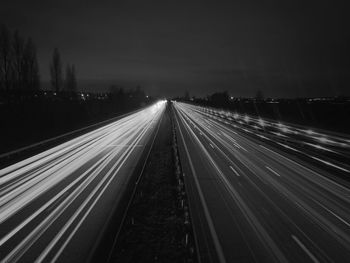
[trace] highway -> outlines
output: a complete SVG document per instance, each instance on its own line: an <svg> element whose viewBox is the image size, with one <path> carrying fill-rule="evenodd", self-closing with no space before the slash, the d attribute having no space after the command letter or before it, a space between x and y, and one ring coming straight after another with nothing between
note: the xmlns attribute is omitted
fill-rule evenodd
<svg viewBox="0 0 350 263"><path fill-rule="evenodd" d="M199 261L206 262L350 262L350 190L349 175L350 141L348 137L329 133L323 133L298 126L276 123L265 120L179 102L172 102L177 137L181 162L195 238Z"/></svg>
<svg viewBox="0 0 350 263"><path fill-rule="evenodd" d="M50 149L17 163L0 170L0 262L85 262L93 251L111 214L122 198L128 187L136 185L131 176L142 156L154 138L165 109L165 100L137 112Z"/></svg>

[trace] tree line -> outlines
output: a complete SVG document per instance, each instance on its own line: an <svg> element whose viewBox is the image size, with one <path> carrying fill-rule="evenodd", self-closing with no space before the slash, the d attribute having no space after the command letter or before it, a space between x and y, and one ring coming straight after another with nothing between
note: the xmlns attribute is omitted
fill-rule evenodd
<svg viewBox="0 0 350 263"><path fill-rule="evenodd" d="M30 37L26 39L21 36L17 30L15 32L11 32L6 26L2 25L0 29L0 89L7 91L14 89L20 90L24 89L35 90L40 88L40 84L39 69L37 59L36 48Z"/></svg>
<svg viewBox="0 0 350 263"><path fill-rule="evenodd" d="M71 65L67 63L65 75L65 79L63 79L62 64L61 57L58 48L55 48L53 54L52 61L50 65L51 84L54 91L58 93L59 92L63 91L68 92L75 92L77 91L77 87L76 72L74 64Z"/></svg>
<svg viewBox="0 0 350 263"><path fill-rule="evenodd" d="M40 77L37 56L37 50L35 45L30 37L26 38L20 35L18 29L13 32L4 25L0 25L0 90L4 92L19 91L35 91L40 89ZM53 52L52 60L50 64L51 85L54 92L77 92L77 87L76 71L74 65L67 64L64 78L63 79L62 63L60 53L56 47Z"/></svg>

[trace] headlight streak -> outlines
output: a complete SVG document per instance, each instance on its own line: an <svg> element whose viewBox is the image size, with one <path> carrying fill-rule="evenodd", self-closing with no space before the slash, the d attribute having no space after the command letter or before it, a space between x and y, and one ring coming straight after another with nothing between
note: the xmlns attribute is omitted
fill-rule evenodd
<svg viewBox="0 0 350 263"><path fill-rule="evenodd" d="M215 169L219 178L223 183L224 187L229 191L231 196L236 202L239 206L242 212L249 223L256 232L258 236L258 238L265 241L264 245L270 248L275 257L277 258L279 262L288 262L284 255L276 245L264 228L260 224L253 213L248 207L241 197L228 181L226 177L217 165L203 145L199 140L192 130L187 126L187 130L192 134L194 139L198 142L198 144L203 151L207 157L209 161ZM177 110L181 110L182 114L190 114L179 107L178 106ZM182 123L186 126L186 122L183 121ZM180 115L180 119L181 118L186 115Z"/></svg>
<svg viewBox="0 0 350 263"><path fill-rule="evenodd" d="M256 139L252 140L242 132L232 132L229 127L234 125L224 125L225 121L218 118L212 118L210 111L205 108L183 103L174 103L175 108L181 122L190 135L190 139L186 141L192 147L196 146L199 150L193 155L207 156L207 161L217 167L225 178L231 181L225 181L224 186L236 188L234 179L230 180L232 174L239 178L237 191L241 192L240 187L246 187L245 199L240 199L235 203L249 202L249 196L253 197L253 193L248 192L247 182L255 186L257 191L267 199L273 207L283 215L283 219L293 226L295 232L290 233L289 238L299 246L311 260L324 261L338 261L327 255L332 250L322 246L320 240L309 237L309 229L303 229L304 225L293 221L289 212L283 212L283 207L279 208L279 200L270 198L268 192L264 192L264 188L272 188L302 214L306 221L312 221L316 228L321 228L325 236L343 248L339 251L350 251L349 207L350 203L350 192L349 188L338 183L335 177L333 181L321 167L315 167L304 161L300 162L290 158L288 154L285 155L283 151L272 150L264 146L256 147ZM277 150L283 148L299 153L299 148L291 147L292 143L286 144L278 141L274 141ZM310 156L314 160L337 169L349 173L350 171L343 167L334 165L318 157ZM209 177L203 175L203 186L207 180L215 180L216 176ZM226 173L222 163L226 163L230 171ZM322 143L335 144L332 141L322 139ZM296 134L289 125L287 133ZM335 252L332 256L340 258L342 254ZM236 131L250 129L237 126ZM261 185L255 182L254 176L260 179ZM255 207L251 213L258 213L259 207ZM320 139L319 134L313 132L312 136ZM258 138L262 140L268 137L259 134ZM280 125L278 129L283 132L284 125ZM236 167L242 166L246 167L238 171ZM251 221L260 220L265 220L257 217ZM220 166L216 161L220 159L226 161L220 161ZM244 151L237 145L243 145ZM211 125L203 125L204 121ZM272 220L273 213L269 216ZM197 157L201 160L205 157ZM209 198L209 202L215 202ZM200 171L200 167L195 167Z"/></svg>
<svg viewBox="0 0 350 263"><path fill-rule="evenodd" d="M93 192L86 198L84 202L69 220L56 236L50 243L36 260L36 262L42 262L51 250L62 236L68 229L87 205L97 192L99 190L98 196L94 199L92 204L89 207L86 213L81 218L78 224L75 226L73 231L71 231L69 236L56 254L52 261L55 262L82 223L86 218L108 186L115 177L128 157L131 153L132 145L128 147L128 151L124 152L123 160L122 158L118 159L121 160L121 164L117 163L112 167L95 188ZM136 139L135 145L140 141L142 134ZM109 181L103 186L103 184L107 180ZM144 128L144 132L145 132L148 127ZM103 189L101 190L99 189L103 187Z"/></svg>
<svg viewBox="0 0 350 263"><path fill-rule="evenodd" d="M27 233L19 243L6 253L2 251L0 259L3 262L14 262L22 259L26 252L32 248L40 238L45 237L46 230L57 224L55 222L64 215L66 223L61 229L57 229L57 234L41 253L37 261L44 260L54 250L55 256L53 260L57 260L62 252L83 223L87 220L89 214L113 182L114 187L123 187L126 178L121 181L122 185L118 186L115 182L120 175L119 171L124 167L132 165L131 154L135 160L140 154L160 120L165 108L165 101L161 101L152 106L62 144L15 164L0 170L0 224L6 223L7 228L0 231L0 246L5 245L8 241L15 242L18 235L22 235L22 231L30 226L34 227L32 231ZM89 195L83 198L82 203L72 216L68 214L68 209L73 203L77 205L81 196L86 195L88 189L92 188ZM11 224L11 218L15 218L20 214L20 220L15 219L16 225ZM66 235L67 230L73 228L68 237ZM60 247L56 245L60 239ZM128 175L123 173L123 177ZM41 251L32 252L31 254Z"/></svg>
<svg viewBox="0 0 350 263"><path fill-rule="evenodd" d="M261 118L255 118L246 114L247 115L242 116L237 113L233 114L235 120L240 118L245 120L246 124L242 121L233 121L239 124L238 126L234 124L230 123L231 126L239 129L247 133L253 134L258 137L278 144L282 143L284 144L286 140L294 144L298 142L299 145L306 145L310 146L309 150L314 150L325 151L335 155L342 156L342 158L349 158L349 154L343 153L344 149L350 149L349 139L336 135L324 134L308 129L302 129L298 127L295 127L278 122L267 121ZM213 120L219 120L224 123L229 124L225 119L229 112L225 112L214 109L206 110L202 107L191 105L191 110L200 114L203 114ZM336 169L340 166L342 171L348 171L350 167L345 164L348 168L333 164L329 156L327 156L325 162L319 162ZM317 156L320 153L314 153L316 158L312 158L312 154L306 154L303 148L299 149L291 147L283 147L285 148L299 153L318 161ZM327 147L313 143L312 141L316 141L319 143L330 146ZM214 117L213 114L221 116L221 118ZM257 129L259 124L263 129ZM304 138L300 138L304 133ZM276 127L274 128L269 128L267 127ZM247 123L251 123L248 126Z"/></svg>
<svg viewBox="0 0 350 263"><path fill-rule="evenodd" d="M40 195L44 193L68 176L80 167L84 163L88 160L96 156L99 152L94 150L96 148L87 147L83 152L79 154L73 155L73 158L64 161L60 163L58 163L49 170L42 173L38 173L36 177L13 190L6 195L2 199L0 211L0 223L4 221L11 216L17 211L21 209ZM30 194L26 194L28 189L30 190ZM125 140L125 136L120 137ZM131 134L130 138L134 135L135 134ZM128 143L130 139L125 142ZM109 143L112 141L108 141Z"/></svg>
<svg viewBox="0 0 350 263"><path fill-rule="evenodd" d="M335 146L342 147L350 148L350 141L348 138L336 135L326 135L321 132L317 132L310 129L304 129L299 126L295 125L289 125L279 122L266 120L260 117L257 118L246 114L245 115L241 115L237 113L226 112L212 108L208 109L199 106L195 106L191 109L202 113L206 112L207 116L211 116L215 115L223 118L227 118L227 116L232 116L239 124L244 125L251 123L250 125L258 124L259 126L273 127L277 130L281 131L285 133L290 133L296 135L302 135L309 139L317 140L319 142L325 144L330 144ZM246 123L244 123L238 119L244 120Z"/></svg>

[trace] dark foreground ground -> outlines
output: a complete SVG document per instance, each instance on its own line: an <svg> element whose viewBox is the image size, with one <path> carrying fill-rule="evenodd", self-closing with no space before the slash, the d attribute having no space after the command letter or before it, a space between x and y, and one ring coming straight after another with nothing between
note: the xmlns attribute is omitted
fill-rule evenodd
<svg viewBox="0 0 350 263"><path fill-rule="evenodd" d="M185 235L184 214L179 201L173 156L172 144L171 122L169 108L164 116L152 150L134 198L129 209L123 226L109 262L192 262L191 257L185 243Z"/></svg>

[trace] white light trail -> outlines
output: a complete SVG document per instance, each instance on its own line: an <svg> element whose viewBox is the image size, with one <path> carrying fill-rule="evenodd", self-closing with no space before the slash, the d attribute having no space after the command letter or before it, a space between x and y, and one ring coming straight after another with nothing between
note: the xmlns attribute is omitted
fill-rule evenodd
<svg viewBox="0 0 350 263"><path fill-rule="evenodd" d="M160 101L155 104L102 127L87 133L22 161L0 170L0 224L6 224L6 228L0 229L0 247L10 241L14 245L10 250L1 252L0 261L21 260L27 250L34 248L36 243L55 222L64 215L66 222L66 228L61 229L61 234L72 227L76 230L69 235L70 239L87 218L90 212L110 187L124 189L126 182L130 179L129 174L119 172L125 167L134 167L136 161L140 158L145 146L153 135L164 113L166 101ZM41 259L45 258L54 249L60 249L56 244L60 239L60 244L68 245L69 241L67 235L57 235L46 248L44 252L34 250L29 254L43 253ZM72 214L71 204L81 201L81 209ZM117 190L108 190L108 196L112 192L120 194ZM29 225L33 230L28 231ZM90 240L93 244L96 240ZM23 237L18 239L18 235Z"/></svg>

